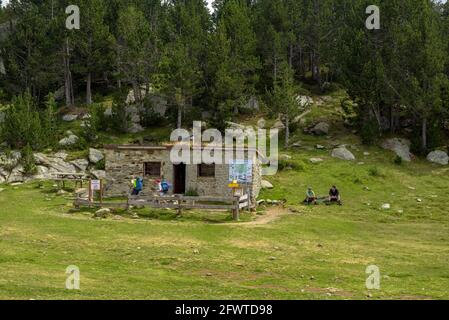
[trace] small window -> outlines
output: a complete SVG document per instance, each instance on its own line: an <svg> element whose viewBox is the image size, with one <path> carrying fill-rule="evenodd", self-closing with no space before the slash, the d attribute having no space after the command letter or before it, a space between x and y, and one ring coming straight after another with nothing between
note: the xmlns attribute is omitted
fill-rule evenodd
<svg viewBox="0 0 449 320"><path fill-rule="evenodd" d="M145 163L144 164L144 174L145 176L156 177L160 177L161 175L161 163L159 162L147 162Z"/></svg>
<svg viewBox="0 0 449 320"><path fill-rule="evenodd" d="M198 176L201 177L215 177L215 165L213 164L202 164L198 166Z"/></svg>

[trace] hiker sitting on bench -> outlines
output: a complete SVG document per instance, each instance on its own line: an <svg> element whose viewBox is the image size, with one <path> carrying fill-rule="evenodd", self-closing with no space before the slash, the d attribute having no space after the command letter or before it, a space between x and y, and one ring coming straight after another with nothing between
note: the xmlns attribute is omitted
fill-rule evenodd
<svg viewBox="0 0 449 320"><path fill-rule="evenodd" d="M340 193L336 186L332 186L332 187L329 192L329 203L337 203L340 205L342 205Z"/></svg>
<svg viewBox="0 0 449 320"><path fill-rule="evenodd" d="M306 193L306 200L305 198L304 203L309 205L313 203L313 204L317 204L317 200L316 195L312 188L310 187L309 187Z"/></svg>

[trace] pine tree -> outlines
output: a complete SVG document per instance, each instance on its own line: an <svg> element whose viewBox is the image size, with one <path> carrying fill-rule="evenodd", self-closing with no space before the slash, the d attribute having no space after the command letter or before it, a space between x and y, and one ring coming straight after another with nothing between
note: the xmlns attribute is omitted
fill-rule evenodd
<svg viewBox="0 0 449 320"><path fill-rule="evenodd" d="M210 17L204 2L200 0L192 0L190 1L171 1L168 5L167 11L166 30L163 35L165 42L164 56L161 66L164 77L162 86L164 91L171 99L173 104L177 110L177 126L179 129L182 125L183 114L187 108L192 108L197 97L204 92L202 84L204 75L207 38L207 35L210 28Z"/></svg>
<svg viewBox="0 0 449 320"><path fill-rule="evenodd" d="M142 103L141 87L148 79L148 71L150 67L151 59L148 58L148 53L151 49L151 36L149 24L142 12L134 6L130 6L125 8L121 9L118 19L118 32L119 36L117 40L118 48L118 55L119 77L133 86L136 103Z"/></svg>
<svg viewBox="0 0 449 320"><path fill-rule="evenodd" d="M256 84L258 81L258 71L260 67L260 62L256 53L256 36L252 26L251 15L250 9L245 1L239 0L230 0L223 3L217 13L216 32L210 37L209 64L209 73L212 83L211 88L212 104L216 107L220 114L219 119L224 120L229 119L230 115L238 116L239 111L239 107L243 102L256 93Z"/></svg>
<svg viewBox="0 0 449 320"><path fill-rule="evenodd" d="M86 75L86 102L88 105L92 103L92 85L93 77L97 75L102 76L106 73L112 64L113 58L113 52L114 40L105 21L106 10L104 0L79 0L80 11L83 13L83 20L82 32L74 32L76 63L73 69L77 72Z"/></svg>
<svg viewBox="0 0 449 320"><path fill-rule="evenodd" d="M290 135L290 126L293 119L302 111L296 99L299 88L295 83L294 72L287 62L283 62L280 66L279 77L274 84L271 96L271 102L275 111L283 117L285 128L285 147L289 147Z"/></svg>

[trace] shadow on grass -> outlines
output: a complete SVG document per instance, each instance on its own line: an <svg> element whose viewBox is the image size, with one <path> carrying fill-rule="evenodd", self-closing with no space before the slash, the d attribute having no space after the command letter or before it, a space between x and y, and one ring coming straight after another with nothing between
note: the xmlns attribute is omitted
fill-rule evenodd
<svg viewBox="0 0 449 320"><path fill-rule="evenodd" d="M140 221L184 222L200 222L210 224L220 224L232 222L234 221L230 212L220 211L212 212L214 211L206 211L184 210L180 215L176 210L170 209L160 209L144 208L142 209L133 209L128 211L124 209L111 209L111 213L106 218L102 219L106 221L113 220L118 217L125 219ZM74 208L67 211L68 214L83 214L81 215L91 214L93 219L95 218L95 214L100 208L82 208L78 209ZM244 213L240 218L240 222L247 222L253 219L253 215Z"/></svg>

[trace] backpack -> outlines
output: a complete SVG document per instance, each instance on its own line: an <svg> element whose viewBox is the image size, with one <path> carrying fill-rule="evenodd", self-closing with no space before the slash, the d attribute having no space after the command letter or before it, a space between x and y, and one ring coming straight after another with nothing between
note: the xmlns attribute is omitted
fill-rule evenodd
<svg viewBox="0 0 449 320"><path fill-rule="evenodd" d="M135 188L137 190L142 190L143 188L143 183L142 179L138 178L140 179L136 179Z"/></svg>
<svg viewBox="0 0 449 320"><path fill-rule="evenodd" d="M168 192L169 190L169 184L166 182L162 182L161 185L161 190L164 192Z"/></svg>

